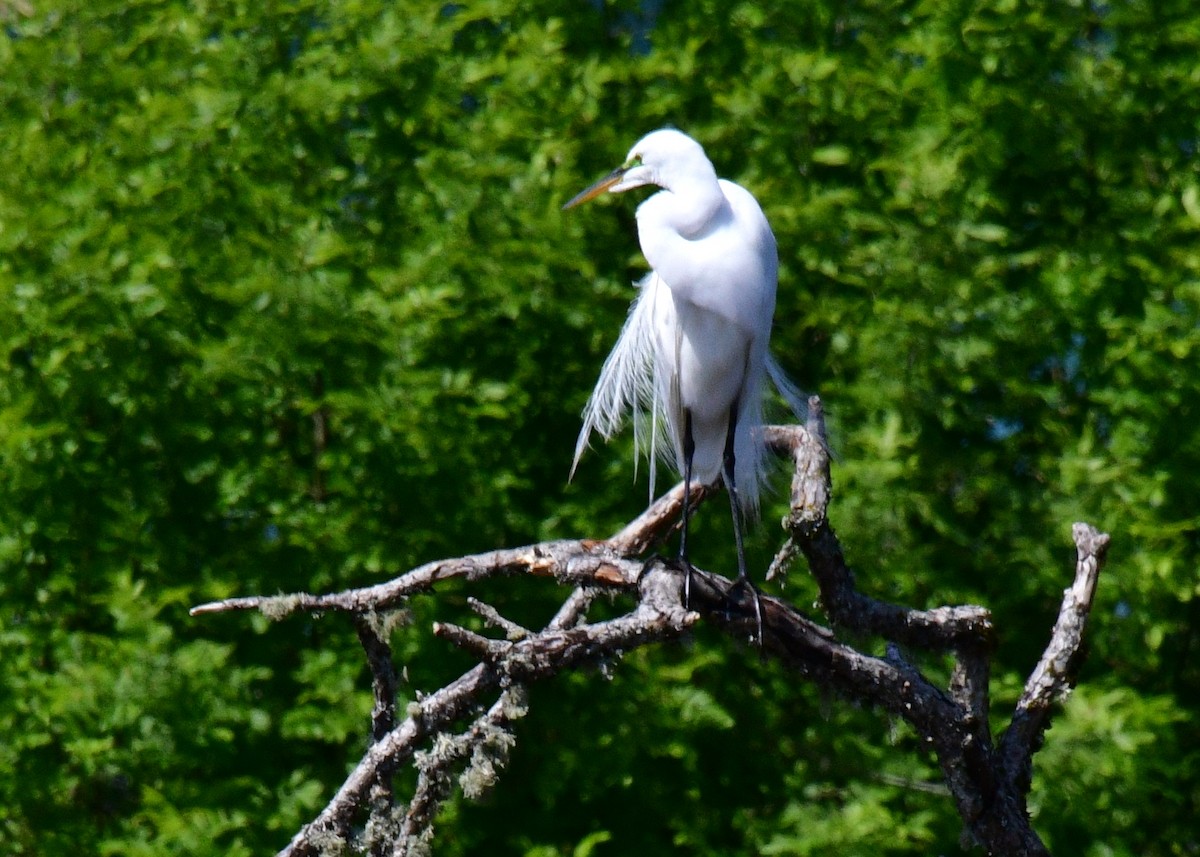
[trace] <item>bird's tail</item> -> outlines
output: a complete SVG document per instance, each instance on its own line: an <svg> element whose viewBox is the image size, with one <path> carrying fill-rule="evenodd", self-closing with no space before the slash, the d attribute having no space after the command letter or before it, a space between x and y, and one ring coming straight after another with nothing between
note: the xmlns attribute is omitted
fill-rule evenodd
<svg viewBox="0 0 1200 857"><path fill-rule="evenodd" d="M808 395L797 388L774 359L768 355L766 369L768 376L794 415L798 424L805 425L809 414ZM827 438L822 437L816 439L824 446L826 454L832 459L836 460L836 456L830 447Z"/></svg>
<svg viewBox="0 0 1200 857"><path fill-rule="evenodd" d="M768 354L766 358L766 370L768 377L797 419L803 423L807 416L808 410L807 399L804 393L797 388L772 356Z"/></svg>

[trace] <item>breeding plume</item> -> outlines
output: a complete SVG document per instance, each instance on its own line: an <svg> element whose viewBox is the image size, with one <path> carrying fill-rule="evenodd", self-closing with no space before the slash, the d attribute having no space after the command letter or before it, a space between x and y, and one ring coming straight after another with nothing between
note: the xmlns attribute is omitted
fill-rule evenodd
<svg viewBox="0 0 1200 857"><path fill-rule="evenodd" d="M670 451L686 485L679 556L685 570L685 604L690 588L690 565L687 559L688 491L694 479L707 484L722 479L731 500L737 545L739 584L748 585L742 536L743 517L751 517L757 508L763 473L763 446L760 437L764 378L769 376L792 404L796 394L767 352L775 301L778 264L776 242L759 204L747 190L718 176L698 142L676 130L666 129L650 133L635 144L623 165L566 203L566 209L605 193L619 193L649 184L662 188L637 207L639 244L652 270L643 280L618 341L605 363L587 407L575 454L576 466L593 430L608 440L620 429L627 414L633 414L636 439L645 446L651 463L652 488L655 459L663 452ZM753 585L754 594L761 642L761 606Z"/></svg>

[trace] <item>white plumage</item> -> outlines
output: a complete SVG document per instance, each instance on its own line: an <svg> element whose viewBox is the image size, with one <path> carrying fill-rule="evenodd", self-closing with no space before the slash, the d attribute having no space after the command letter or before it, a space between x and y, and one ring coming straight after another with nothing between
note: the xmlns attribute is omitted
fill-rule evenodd
<svg viewBox="0 0 1200 857"><path fill-rule="evenodd" d="M651 494L656 458L667 448L681 474L688 475L688 426L694 443L690 477L707 484L722 478L729 430L733 426L732 484L725 484L743 515L757 510L763 471L763 446L756 434L762 423L763 380L768 375L794 407L798 396L767 352L775 300L778 262L775 239L758 203L746 189L718 177L699 143L677 130L653 131L632 147L626 164L567 203L567 208L607 191L616 193L649 184L663 188L637 208L639 242L652 271L642 281L618 342L607 359L586 409L574 459L576 466L594 430L607 440L620 430L627 415L633 416L637 441L651 460Z"/></svg>

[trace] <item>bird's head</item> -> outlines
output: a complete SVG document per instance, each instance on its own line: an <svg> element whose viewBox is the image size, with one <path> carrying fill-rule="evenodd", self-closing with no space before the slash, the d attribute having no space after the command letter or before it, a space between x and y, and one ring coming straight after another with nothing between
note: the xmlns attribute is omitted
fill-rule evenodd
<svg viewBox="0 0 1200 857"><path fill-rule="evenodd" d="M619 193L645 185L655 185L669 189L678 184L678 178L701 175L715 182L715 172L702 147L694 139L675 129L662 129L647 134L632 147L624 164L568 201L562 208L570 208L592 199L605 192Z"/></svg>

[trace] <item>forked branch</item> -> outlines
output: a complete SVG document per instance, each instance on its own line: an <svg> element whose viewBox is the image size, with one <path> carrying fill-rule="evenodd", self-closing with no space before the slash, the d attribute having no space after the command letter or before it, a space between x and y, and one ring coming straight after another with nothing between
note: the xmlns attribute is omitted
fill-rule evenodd
<svg viewBox="0 0 1200 857"><path fill-rule="evenodd" d="M679 485L608 540L563 540L428 563L377 586L324 595L249 596L200 605L193 615L254 608L276 618L298 610L350 613L371 669L375 694L369 749L321 813L297 833L281 855L314 855L355 843L374 855L427 853L438 808L457 783L470 798L492 786L516 737L512 724L525 713L527 685L585 665L609 665L634 648L681 637L701 618L744 641L756 628L753 599L724 576L695 568L688 611L682 607L681 575L670 566L641 559L670 535L678 520L683 494ZM1025 811L1032 757L1040 745L1054 701L1076 681L1083 633L1109 537L1082 523L1074 526L1078 559L1074 584L1066 591L1059 619L997 748L991 733L988 683L994 626L988 610L972 605L917 610L875 599L859 591L827 515L831 489L821 402L813 398L807 426L767 427L764 441L794 463L788 537L771 568L778 574L798 555L806 557L832 627L887 640L887 657L866 655L782 599L763 595L763 651L829 690L907 721L932 745L969 836L991 854L1047 854ZM571 590L555 615L542 629L526 628L473 598L471 606L499 636L486 636L451 623L435 624L436 636L470 653L479 662L456 680L411 704L397 723L394 668L387 642L388 619L415 595L434 592L442 581L522 575L551 577ZM954 655L955 666L949 687L941 688L901 656L898 647ZM629 612L608 621L588 621L588 608L603 589L632 595ZM404 805L392 795L392 775L406 764L419 771L415 791ZM698 485L690 500L696 504L713 491Z"/></svg>

